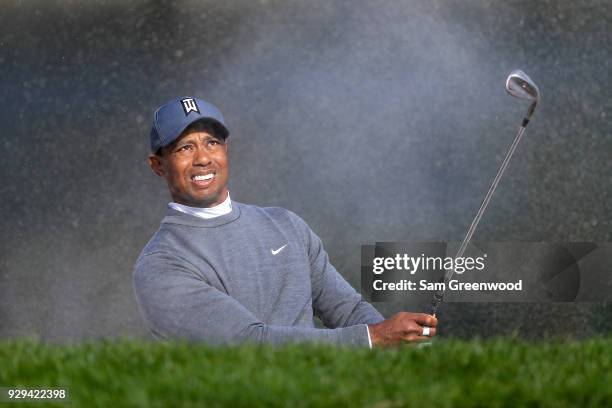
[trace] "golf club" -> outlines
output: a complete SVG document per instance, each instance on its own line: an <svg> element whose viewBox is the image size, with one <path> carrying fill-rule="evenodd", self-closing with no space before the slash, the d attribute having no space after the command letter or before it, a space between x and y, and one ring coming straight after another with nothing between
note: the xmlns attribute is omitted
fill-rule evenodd
<svg viewBox="0 0 612 408"><path fill-rule="evenodd" d="M477 226L485 211L506 169L511 158L523 135L538 102L540 97L539 89L531 79L521 70L515 70L511 72L506 81L506 91L511 95L520 99L531 101L530 105L519 130L502 163L485 197L464 238L454 259L462 257L475 231ZM443 301L444 289L434 292L429 314L436 315L439 304ZM440 281L444 283L443 288L445 288L454 272L454 269L448 269Z"/></svg>

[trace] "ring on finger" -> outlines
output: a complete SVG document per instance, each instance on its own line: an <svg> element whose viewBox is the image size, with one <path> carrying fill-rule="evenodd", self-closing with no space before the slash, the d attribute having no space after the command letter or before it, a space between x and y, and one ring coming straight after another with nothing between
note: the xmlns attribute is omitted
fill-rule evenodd
<svg viewBox="0 0 612 408"><path fill-rule="evenodd" d="M424 326L423 329L422 336L429 336L430 334L430 327L428 326Z"/></svg>

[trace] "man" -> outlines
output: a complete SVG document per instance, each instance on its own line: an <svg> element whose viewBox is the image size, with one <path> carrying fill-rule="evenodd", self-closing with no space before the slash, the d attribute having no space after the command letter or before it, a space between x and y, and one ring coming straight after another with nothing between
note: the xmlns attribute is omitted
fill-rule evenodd
<svg viewBox="0 0 612 408"><path fill-rule="evenodd" d="M399 313L387 321L347 283L331 264L320 240L300 217L283 208L263 208L231 201L228 190L228 131L220 111L210 103L196 98L182 97L168 102L155 110L150 138L151 152L149 163L155 174L166 180L172 199L160 227L141 253L134 270L134 289L140 309L152 333L159 338L184 338L222 344L248 341L277 344L295 341L314 341L345 345L378 346L423 340L436 333L437 318L425 314ZM317 315L328 329L314 328L313 315Z"/></svg>

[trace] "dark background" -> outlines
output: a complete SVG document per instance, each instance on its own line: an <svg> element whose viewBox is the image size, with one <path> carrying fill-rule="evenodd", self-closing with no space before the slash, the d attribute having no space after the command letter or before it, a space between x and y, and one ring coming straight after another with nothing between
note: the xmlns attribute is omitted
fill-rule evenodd
<svg viewBox="0 0 612 408"><path fill-rule="evenodd" d="M359 288L360 245L382 241L461 240L518 128L527 104L504 93L504 81L511 69L522 68L537 82L543 99L474 238L480 241L610 241L612 233L612 163L610 54L612 9L608 1L223 1L68 1L4 1L0 13L0 120L2 124L0 178L0 337L35 336L54 341L123 336L148 336L132 294L131 275L134 261L159 224L169 198L164 182L153 175L145 163L153 108L172 97L191 94L211 101L222 109L230 129L231 195L234 200L265 206L283 206L301 215L322 238L333 262L354 287ZM503 334L581 336L611 330L610 304L445 304L440 312L442 334L464 336ZM386 316L403 309L425 311L407 297L405 304L377 304Z"/></svg>

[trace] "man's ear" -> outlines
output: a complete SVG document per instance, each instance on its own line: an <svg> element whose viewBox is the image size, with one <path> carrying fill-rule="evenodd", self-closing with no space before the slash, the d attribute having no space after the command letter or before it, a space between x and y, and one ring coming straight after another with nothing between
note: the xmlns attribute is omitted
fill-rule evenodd
<svg viewBox="0 0 612 408"><path fill-rule="evenodd" d="M158 155L154 154L150 154L148 158L149 165L155 174L160 177L165 177L165 173L161 159L162 158Z"/></svg>

